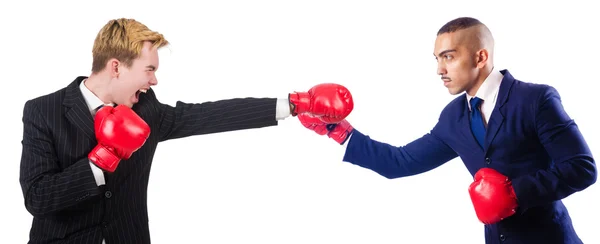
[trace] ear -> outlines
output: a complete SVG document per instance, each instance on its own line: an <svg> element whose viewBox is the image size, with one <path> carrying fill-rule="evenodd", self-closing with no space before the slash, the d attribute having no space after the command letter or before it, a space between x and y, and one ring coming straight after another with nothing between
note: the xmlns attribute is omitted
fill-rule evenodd
<svg viewBox="0 0 600 244"><path fill-rule="evenodd" d="M107 63L107 70L109 70L110 76L114 78L118 78L120 72L119 71L120 61L116 59L112 58L114 59L110 59Z"/></svg>
<svg viewBox="0 0 600 244"><path fill-rule="evenodd" d="M477 52L476 53L476 62L477 68L483 68L486 64L488 60L489 56L489 54L488 50L484 49L482 49Z"/></svg>

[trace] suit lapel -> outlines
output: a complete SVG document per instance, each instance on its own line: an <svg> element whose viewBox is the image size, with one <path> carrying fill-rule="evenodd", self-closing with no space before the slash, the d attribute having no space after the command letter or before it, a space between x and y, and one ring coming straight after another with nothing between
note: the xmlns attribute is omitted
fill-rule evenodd
<svg viewBox="0 0 600 244"><path fill-rule="evenodd" d="M65 98L62 104L67 107L66 114L67 119L74 125L79 129L86 135L92 139L95 139L94 126L93 118L84 99L79 87L80 83L87 77L77 77L67 88L65 92Z"/></svg>
<svg viewBox="0 0 600 244"><path fill-rule="evenodd" d="M505 120L505 114L503 106L505 105L508 99L509 93L511 88L514 83L514 79L510 73L506 70L502 70L501 72L504 76L502 80L498 94L498 98L486 130L486 134L485 138L484 149L486 153L489 148L489 146L496 136L503 123Z"/></svg>
<svg viewBox="0 0 600 244"><path fill-rule="evenodd" d="M484 144L484 148L487 153L489 146L497 134L497 133L505 120L505 118L503 114L501 109L497 108L494 109L486 130L486 134Z"/></svg>

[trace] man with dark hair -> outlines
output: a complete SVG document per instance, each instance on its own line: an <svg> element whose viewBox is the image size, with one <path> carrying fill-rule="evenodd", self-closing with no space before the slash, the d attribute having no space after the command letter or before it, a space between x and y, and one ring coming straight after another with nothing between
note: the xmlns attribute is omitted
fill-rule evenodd
<svg viewBox="0 0 600 244"><path fill-rule="evenodd" d="M551 86L526 82L515 79L507 70L498 70L493 63L494 39L489 29L477 19L465 17L452 20L440 28L435 42L434 55L438 64L437 72L452 96L465 92L452 101L441 112L438 122L430 132L406 145L397 147L374 140L356 129L346 120L336 124L326 124L316 118L305 115L297 116L303 125L321 135L326 135L346 147L344 161L372 170L390 179L415 175L434 169L459 156L474 177L474 181L468 188L477 217L485 226L485 243L511 243L578 244L582 242L575 231L568 212L562 200L572 194L585 189L596 182L597 170L591 151L575 123L564 110L559 93Z"/></svg>
<svg viewBox="0 0 600 244"><path fill-rule="evenodd" d="M461 17L448 22L439 29L437 34L438 36L442 34L456 32L456 31L466 29L470 27L477 26L486 28L486 26L481 22L477 19L469 17ZM488 34L490 34L491 35L492 34L488 32Z"/></svg>

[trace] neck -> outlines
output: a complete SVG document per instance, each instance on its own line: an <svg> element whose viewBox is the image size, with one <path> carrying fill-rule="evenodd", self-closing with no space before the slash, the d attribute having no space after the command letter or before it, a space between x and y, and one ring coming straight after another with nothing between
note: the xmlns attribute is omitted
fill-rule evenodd
<svg viewBox="0 0 600 244"><path fill-rule="evenodd" d="M474 85L473 85L471 89L467 90L467 94L471 96L475 96L478 90L481 86L483 83L491 73L493 69L493 65L489 64L491 65L487 65L482 69L481 69L476 79L476 81Z"/></svg>
<svg viewBox="0 0 600 244"><path fill-rule="evenodd" d="M92 74L84 81L84 85L95 95L100 99L103 103L108 104L112 102L112 97L108 94L110 94L109 89L110 80L109 78L104 76L100 73L96 73L98 74Z"/></svg>

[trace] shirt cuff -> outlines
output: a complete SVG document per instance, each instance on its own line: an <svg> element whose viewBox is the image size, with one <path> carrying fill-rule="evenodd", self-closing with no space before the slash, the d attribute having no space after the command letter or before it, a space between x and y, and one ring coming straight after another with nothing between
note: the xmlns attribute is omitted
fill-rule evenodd
<svg viewBox="0 0 600 244"><path fill-rule="evenodd" d="M344 149L346 149L348 145L350 140L351 140L352 134L353 133L351 133L342 145Z"/></svg>
<svg viewBox="0 0 600 244"><path fill-rule="evenodd" d="M89 163L93 173L96 183L98 186L105 185L104 173L102 169L101 169L96 166L90 161Z"/></svg>
<svg viewBox="0 0 600 244"><path fill-rule="evenodd" d="M282 120L290 116L291 115L290 108L289 100L286 98L284 99L277 99L276 108L276 120Z"/></svg>

